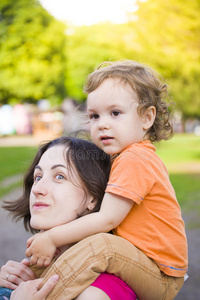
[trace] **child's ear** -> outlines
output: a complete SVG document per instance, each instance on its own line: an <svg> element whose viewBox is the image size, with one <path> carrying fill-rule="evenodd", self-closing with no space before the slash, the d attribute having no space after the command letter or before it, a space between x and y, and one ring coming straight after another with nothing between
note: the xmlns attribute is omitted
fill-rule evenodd
<svg viewBox="0 0 200 300"><path fill-rule="evenodd" d="M143 120L143 129L146 130L150 129L152 126L154 122L156 115L156 108L154 106L150 106L144 113Z"/></svg>

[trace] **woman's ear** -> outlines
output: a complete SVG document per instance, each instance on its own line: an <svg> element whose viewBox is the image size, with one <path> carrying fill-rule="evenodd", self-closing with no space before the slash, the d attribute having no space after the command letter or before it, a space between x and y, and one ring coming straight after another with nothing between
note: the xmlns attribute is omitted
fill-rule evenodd
<svg viewBox="0 0 200 300"><path fill-rule="evenodd" d="M95 209L97 202L97 200L93 198L89 203L87 208L89 212L93 211Z"/></svg>
<svg viewBox="0 0 200 300"><path fill-rule="evenodd" d="M143 129L145 130L149 130L152 126L154 122L156 115L156 108L154 106L150 106L149 109L148 107L144 113L143 118Z"/></svg>
<svg viewBox="0 0 200 300"><path fill-rule="evenodd" d="M97 204L97 200L93 198L92 197L91 195L91 199L90 199L86 208L84 212L82 212L82 216L86 215L92 212L95 208Z"/></svg>

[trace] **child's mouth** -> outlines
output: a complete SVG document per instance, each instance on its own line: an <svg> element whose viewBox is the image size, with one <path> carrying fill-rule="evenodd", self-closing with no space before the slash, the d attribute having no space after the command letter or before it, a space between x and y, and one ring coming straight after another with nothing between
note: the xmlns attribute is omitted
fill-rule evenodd
<svg viewBox="0 0 200 300"><path fill-rule="evenodd" d="M106 140L113 139L113 137L107 136L100 136L101 141L102 140Z"/></svg>
<svg viewBox="0 0 200 300"><path fill-rule="evenodd" d="M109 136L101 136L100 139L104 144L107 144L111 142L114 138Z"/></svg>

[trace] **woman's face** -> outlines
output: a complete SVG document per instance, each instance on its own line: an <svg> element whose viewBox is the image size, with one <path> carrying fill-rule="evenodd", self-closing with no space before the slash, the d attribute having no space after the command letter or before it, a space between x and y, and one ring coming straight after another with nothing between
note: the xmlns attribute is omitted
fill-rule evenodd
<svg viewBox="0 0 200 300"><path fill-rule="evenodd" d="M93 206L92 197L85 194L84 190L81 186L80 180L75 172L71 175L70 175L65 157L66 149L62 146L55 146L48 149L42 156L38 164L35 168L34 177L34 183L31 190L30 197L30 208L31 218L30 223L33 229L44 230L73 221L79 216L83 215L87 212L87 208Z"/></svg>

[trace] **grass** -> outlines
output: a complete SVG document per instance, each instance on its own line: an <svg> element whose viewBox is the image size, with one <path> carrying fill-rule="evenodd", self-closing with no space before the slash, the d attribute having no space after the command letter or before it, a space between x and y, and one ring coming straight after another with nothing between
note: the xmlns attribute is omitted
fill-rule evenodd
<svg viewBox="0 0 200 300"><path fill-rule="evenodd" d="M198 210L200 214L200 174L170 174L170 179L175 190L178 201L184 211L193 210Z"/></svg>
<svg viewBox="0 0 200 300"><path fill-rule="evenodd" d="M173 168L174 164L177 164L189 162L195 163L196 162L200 163L200 136L196 136L192 134L176 134L172 139L168 141L164 141L156 145L157 149L157 153L163 160L168 167L169 168L170 166L170 172L173 172Z"/></svg>
<svg viewBox="0 0 200 300"><path fill-rule="evenodd" d="M162 142L157 145L157 153L165 163L169 171L170 175L170 179L174 188L176 192L177 198L181 206L182 210L186 211L191 210L197 210L200 214L200 137L190 134L181 134L179 135L175 135L171 140Z"/></svg>
<svg viewBox="0 0 200 300"><path fill-rule="evenodd" d="M20 173L24 173L27 168L32 160L33 157L36 151L36 148L30 147L0 147L0 164L1 168L0 177L0 182L6 178Z"/></svg>
<svg viewBox="0 0 200 300"><path fill-rule="evenodd" d="M16 182L4 187L5 186L1 186L1 182L7 178L18 174L23 174L26 170L30 164L36 151L36 148L30 147L0 147L0 164L1 168L0 177L0 198L14 189L22 185L21 181Z"/></svg>

